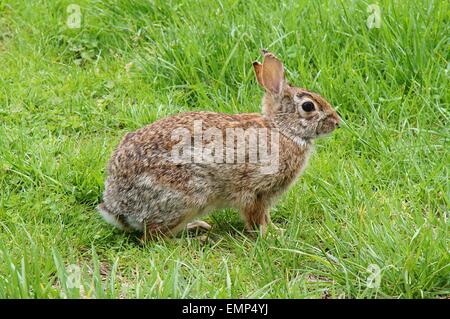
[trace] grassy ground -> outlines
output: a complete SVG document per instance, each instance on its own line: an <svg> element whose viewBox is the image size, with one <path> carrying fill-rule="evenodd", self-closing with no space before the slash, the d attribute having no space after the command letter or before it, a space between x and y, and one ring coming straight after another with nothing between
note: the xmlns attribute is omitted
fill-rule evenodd
<svg viewBox="0 0 450 319"><path fill-rule="evenodd" d="M380 1L381 28L367 28L368 1L255 1L199 1L195 6L189 1L4 1L0 3L0 297L115 297L270 297L275 298L346 297L433 298L450 296L449 215L449 31L450 6L448 1ZM318 141L314 156L302 177L271 211L275 222L286 229L285 235L253 240L246 236L237 213L231 210L216 212L206 219L213 224L212 241L205 244L197 237L188 237L140 246L135 237L113 229L100 218L94 207L101 201L106 161L123 134L167 115L190 110L206 110L234 113L259 111L262 92L255 82L251 64L265 46L285 61L290 82L322 93L339 111L345 120L344 127L328 138ZM81 29L69 29L67 7L72 2L81 6Z"/></svg>

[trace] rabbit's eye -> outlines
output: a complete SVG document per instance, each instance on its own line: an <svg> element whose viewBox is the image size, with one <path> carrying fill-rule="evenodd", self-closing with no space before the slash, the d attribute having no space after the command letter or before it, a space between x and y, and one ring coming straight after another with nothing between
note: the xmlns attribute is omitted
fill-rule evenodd
<svg viewBox="0 0 450 319"><path fill-rule="evenodd" d="M302 107L305 112L309 112L314 111L315 108L314 103L313 103L309 101L302 103Z"/></svg>

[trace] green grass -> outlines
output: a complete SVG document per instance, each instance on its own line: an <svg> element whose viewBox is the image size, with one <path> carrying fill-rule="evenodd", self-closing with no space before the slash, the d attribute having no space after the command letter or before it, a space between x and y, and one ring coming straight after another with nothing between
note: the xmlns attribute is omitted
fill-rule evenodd
<svg viewBox="0 0 450 319"><path fill-rule="evenodd" d="M449 1L380 1L382 27L369 30L366 25L368 1L256 1L200 1L195 5L188 1L0 1L0 3L0 298L120 297L295 298L441 298L450 296L449 215L450 134L449 129L449 34L450 8ZM285 62L290 82L319 92L336 107L345 120L344 127L319 142L306 172L272 210L273 221L287 230L283 236L249 239L235 210L218 211L206 218L213 226L213 242L203 244L197 236L139 245L135 237L112 228L102 220L94 208L101 200L107 159L123 135L161 117L192 109L234 113L259 111L262 91L255 82L251 62L258 58L262 47L271 49ZM83 17L80 30L66 27L67 4L79 3ZM377 265L382 273L379 287L367 287L371 264ZM82 289L70 288L76 278L72 267L79 267Z"/></svg>

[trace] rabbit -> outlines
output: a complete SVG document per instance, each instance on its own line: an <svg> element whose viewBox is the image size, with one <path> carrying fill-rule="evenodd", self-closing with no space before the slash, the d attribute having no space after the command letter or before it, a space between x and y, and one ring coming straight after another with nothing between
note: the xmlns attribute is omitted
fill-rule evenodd
<svg viewBox="0 0 450 319"><path fill-rule="evenodd" d="M97 208L106 220L120 229L141 232L144 240L165 236L174 236L184 229L211 229L210 225L198 219L214 210L230 207L239 210L248 230L265 235L271 222L269 210L279 196L284 193L302 172L312 151L314 139L332 132L338 127L341 120L338 114L326 100L319 95L302 88L293 87L285 78L284 66L277 56L263 49L263 63L253 62L257 82L265 91L262 101L262 113L232 114L209 112L195 112L181 113L161 119L134 132L126 134L114 151L108 164L103 201ZM276 156L272 156L274 167L273 171L263 169L271 166L257 160L263 152L258 149L259 140L255 139L255 131L266 132L266 138L272 141L270 148ZM225 136L231 132L239 133L225 143ZM205 139L215 146L207 149ZM234 154L241 154L240 162ZM203 137L209 133L209 139Z"/></svg>

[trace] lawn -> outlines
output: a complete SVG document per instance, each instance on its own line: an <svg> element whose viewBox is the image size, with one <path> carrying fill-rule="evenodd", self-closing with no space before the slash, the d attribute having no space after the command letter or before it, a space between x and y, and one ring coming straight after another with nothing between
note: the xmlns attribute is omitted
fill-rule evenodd
<svg viewBox="0 0 450 319"><path fill-rule="evenodd" d="M370 7L371 1L220 1L89 1L4 1L0 4L0 298L357 298L446 298L450 297L449 212L449 184L450 150L449 39L450 5L448 1L377 1L378 7ZM315 151L303 175L272 209L273 222L286 230L283 235L270 234L267 238L252 238L245 233L243 223L235 210L217 211L205 218L213 227L207 238L183 234L180 238L141 245L135 235L115 230L101 218L95 208L102 199L107 159L124 134L165 116L195 109L230 113L259 112L263 92L255 80L251 62L260 58L260 48L268 48L284 61L290 82L320 93L339 111L345 123L330 136L317 141ZM77 8L69 5L78 4L81 20L77 20Z"/></svg>

